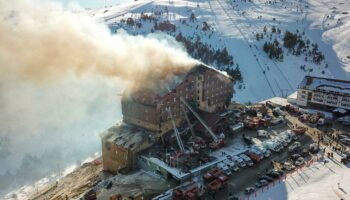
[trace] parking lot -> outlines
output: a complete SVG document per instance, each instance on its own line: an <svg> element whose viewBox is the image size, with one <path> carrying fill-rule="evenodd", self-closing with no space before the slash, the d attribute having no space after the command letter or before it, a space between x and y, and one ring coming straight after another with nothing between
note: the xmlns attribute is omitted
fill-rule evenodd
<svg viewBox="0 0 350 200"><path fill-rule="evenodd" d="M260 162L255 164L251 167L247 166L243 168L239 168L239 171L233 173L230 177L227 187L221 190L215 194L210 193L203 199L228 199L230 193L234 195L242 195L245 188L252 186L258 181L258 177L265 174L269 170L273 169L272 161L282 162L286 161L291 154L288 150L288 147L286 147L280 152L272 152L270 157L262 159ZM269 138L273 138L279 135L280 133L290 129L290 124L285 123L270 127L267 130L270 135ZM241 138L243 145L244 143L243 137L246 136L257 137L257 130L244 129L244 130L231 136L231 139L238 140L236 139ZM307 146L313 142L312 138L305 134L298 139L302 146ZM257 138L263 142L268 138ZM294 143L292 141L288 146L289 146Z"/></svg>
<svg viewBox="0 0 350 200"><path fill-rule="evenodd" d="M268 108L265 112L270 116L274 115L273 119L266 125L265 123L269 116L261 117L257 121L255 117L251 118L252 112L248 110L245 114L240 116L229 129L225 129L225 145L217 149L208 149L207 154L220 161L216 164L212 166L215 167L197 178L203 178L203 184L205 192L201 199L238 199L233 197L247 197L252 194L257 190L280 178L285 174L292 172L303 166L308 165L317 159L322 155L333 155L332 151L342 156L343 151L349 150L346 146L339 143L339 136L348 134L348 130L334 120L325 124L305 122L299 119L300 114L281 110L276 114ZM247 188L251 188L250 192L245 193ZM268 150L272 153L269 156Z"/></svg>

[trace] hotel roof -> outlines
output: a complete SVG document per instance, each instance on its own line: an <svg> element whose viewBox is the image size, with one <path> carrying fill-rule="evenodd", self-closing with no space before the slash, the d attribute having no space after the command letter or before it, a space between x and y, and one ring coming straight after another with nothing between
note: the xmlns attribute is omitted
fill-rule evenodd
<svg viewBox="0 0 350 200"><path fill-rule="evenodd" d="M326 78L309 76L305 76L301 83L300 82L299 88L302 88L312 90L323 90L331 92L350 95L350 81L346 80L342 80Z"/></svg>

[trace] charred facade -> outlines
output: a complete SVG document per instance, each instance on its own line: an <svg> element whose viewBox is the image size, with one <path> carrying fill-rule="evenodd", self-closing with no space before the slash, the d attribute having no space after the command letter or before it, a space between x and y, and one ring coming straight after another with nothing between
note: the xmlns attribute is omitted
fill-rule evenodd
<svg viewBox="0 0 350 200"><path fill-rule="evenodd" d="M211 113L219 112L225 110L229 104L233 95L233 79L228 75L208 66L202 64L192 68L188 73L177 74L165 80L159 82L158 87L150 89L148 88L139 89L131 92L127 91L124 94L122 100L122 107L123 121L146 129L160 135L166 133L173 128L168 110L171 110L174 119L177 125L184 121L184 117L180 97L199 110Z"/></svg>

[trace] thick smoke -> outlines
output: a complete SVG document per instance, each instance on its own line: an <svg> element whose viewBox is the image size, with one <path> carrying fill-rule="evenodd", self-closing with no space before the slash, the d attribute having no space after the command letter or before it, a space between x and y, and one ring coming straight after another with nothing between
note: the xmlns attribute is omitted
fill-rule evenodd
<svg viewBox="0 0 350 200"><path fill-rule="evenodd" d="M152 84L152 80L188 69L195 64L178 46L174 41L153 35L145 36L131 36L124 32L112 35L107 27L82 14L71 13L56 3L42 0L22 0L10 1L0 0L0 152L0 200L1 193L10 186L18 186L29 183L37 179L69 164L82 160L100 149L99 133L121 119L119 98L119 94L130 82L142 85Z"/></svg>
<svg viewBox="0 0 350 200"><path fill-rule="evenodd" d="M194 65L195 61L179 48L170 47L169 41L157 39L151 36L131 36L125 33L111 34L107 26L94 21L89 17L72 13L51 2L42 0L18 0L16 1L0 1L0 55L1 75L5 76L9 73L19 74L24 78L28 78L40 81L61 78L68 72L72 72L78 75L91 74L97 74L105 76L113 76L143 84L155 77L162 77L172 73L182 71Z"/></svg>

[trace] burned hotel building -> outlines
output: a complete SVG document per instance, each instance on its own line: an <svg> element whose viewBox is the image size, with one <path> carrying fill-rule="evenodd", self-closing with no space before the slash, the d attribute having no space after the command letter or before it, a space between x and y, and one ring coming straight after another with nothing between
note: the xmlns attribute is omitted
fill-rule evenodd
<svg viewBox="0 0 350 200"><path fill-rule="evenodd" d="M153 143L157 142L159 138L167 133L173 133L174 124L178 127L186 121L184 115L185 109L183 102L190 104L193 108L201 112L208 113L218 113L224 111L231 101L234 92L233 87L233 79L225 73L205 65L201 64L183 73L171 75L164 80L160 80L157 84L157 87L147 88L138 88L137 90L125 91L121 101L122 107L123 121L121 124L113 126L101 135L102 143L102 154L104 170L115 173L122 169L134 169L138 153L150 147Z"/></svg>
<svg viewBox="0 0 350 200"><path fill-rule="evenodd" d="M161 88L137 91L131 94L122 96L122 112L124 122L138 126L154 132L158 134L162 134L166 133L173 128L171 122L171 118L167 109L170 109L177 124L183 121L183 117L180 97L181 97L195 107L202 111L213 113L223 111L229 104L233 95L233 79L220 71L204 65L198 65L185 74L174 75L168 82L161 86Z"/></svg>

